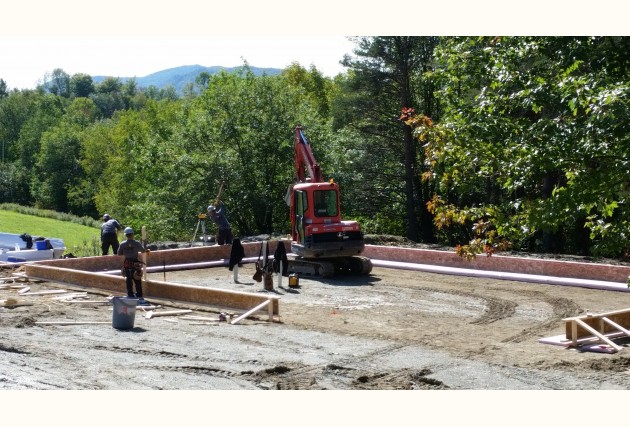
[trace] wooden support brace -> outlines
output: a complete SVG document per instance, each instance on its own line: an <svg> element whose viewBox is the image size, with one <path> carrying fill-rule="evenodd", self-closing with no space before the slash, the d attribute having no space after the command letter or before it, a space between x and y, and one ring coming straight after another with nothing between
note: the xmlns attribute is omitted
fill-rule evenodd
<svg viewBox="0 0 630 427"><path fill-rule="evenodd" d="M576 323L580 326L603 341L609 345L617 351L619 351L623 349L623 347L619 346L602 334L581 320L579 319L575 319L572 321Z"/></svg>
<svg viewBox="0 0 630 427"><path fill-rule="evenodd" d="M271 299L268 300L262 303L245 313L235 319L231 322L232 325L236 324L242 320L243 319L258 311L262 309L267 305L271 305L272 301Z"/></svg>
<svg viewBox="0 0 630 427"><path fill-rule="evenodd" d="M624 328L606 317L602 317L602 320L615 328L622 332L627 336L630 336L630 331Z"/></svg>

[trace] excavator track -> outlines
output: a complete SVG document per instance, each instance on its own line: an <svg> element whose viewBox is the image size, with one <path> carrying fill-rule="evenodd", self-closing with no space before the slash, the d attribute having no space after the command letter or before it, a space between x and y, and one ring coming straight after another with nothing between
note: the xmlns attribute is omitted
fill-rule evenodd
<svg viewBox="0 0 630 427"><path fill-rule="evenodd" d="M341 274L356 274L367 275L371 273L372 269L372 263L369 258L360 256L351 256L353 257L332 258L317 260L319 259L306 259L299 257L291 257L288 261L288 274L295 273L299 275L314 277L330 277Z"/></svg>

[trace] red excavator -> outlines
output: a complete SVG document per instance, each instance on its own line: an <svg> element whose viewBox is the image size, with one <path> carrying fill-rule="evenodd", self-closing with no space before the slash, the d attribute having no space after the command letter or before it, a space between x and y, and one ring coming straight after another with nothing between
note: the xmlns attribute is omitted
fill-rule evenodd
<svg viewBox="0 0 630 427"><path fill-rule="evenodd" d="M311 147L299 124L295 130L294 152L295 182L289 188L287 203L290 207L292 234L291 252L294 256L288 258L288 272L314 276L326 277L341 272L347 272L355 274L369 274L373 268L369 258L359 256L363 251L365 246L362 232L358 223L341 219L339 185L332 179L324 180L320 167L313 154Z"/></svg>

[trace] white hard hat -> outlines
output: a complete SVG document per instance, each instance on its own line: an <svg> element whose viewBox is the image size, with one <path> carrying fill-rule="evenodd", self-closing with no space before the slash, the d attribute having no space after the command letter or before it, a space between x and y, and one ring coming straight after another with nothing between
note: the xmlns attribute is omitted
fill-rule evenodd
<svg viewBox="0 0 630 427"><path fill-rule="evenodd" d="M207 209L209 213L210 212L214 212L216 209L214 205L209 205Z"/></svg>
<svg viewBox="0 0 630 427"><path fill-rule="evenodd" d="M134 234L134 230L130 227L126 227L124 231L124 234L127 235L132 235Z"/></svg>

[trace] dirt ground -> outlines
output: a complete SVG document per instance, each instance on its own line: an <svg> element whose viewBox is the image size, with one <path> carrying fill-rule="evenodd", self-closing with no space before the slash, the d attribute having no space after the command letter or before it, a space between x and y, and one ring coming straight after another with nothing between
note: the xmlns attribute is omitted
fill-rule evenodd
<svg viewBox="0 0 630 427"><path fill-rule="evenodd" d="M18 294L18 287L0 288L0 300L14 299L28 306L0 307L0 390L591 390L626 390L630 388L630 358L626 349L615 354L587 352L536 342L540 338L565 334L563 318L582 314L588 309L599 312L630 308L630 293L476 278L381 268L375 268L370 276L346 276L317 280L301 277L299 288L289 289L286 276L280 288L274 278L274 294L280 297L280 316L271 323L263 312L234 325L218 321L220 309L148 298L151 303L163 306L157 310L192 309L190 315L208 317L213 321L186 320L180 316L147 317L138 308L133 329L125 331L112 328L112 305L107 303L108 292L53 283L16 281L12 286L29 285L31 292L46 290L88 291L87 303L73 303L58 299L61 294L36 295ZM233 274L226 267L150 274L150 279L259 293L264 293L263 284L253 281L253 265L247 264L239 269L239 283L233 283ZM44 325L36 322L103 322L66 325ZM0 268L0 275L7 278L15 271Z"/></svg>

